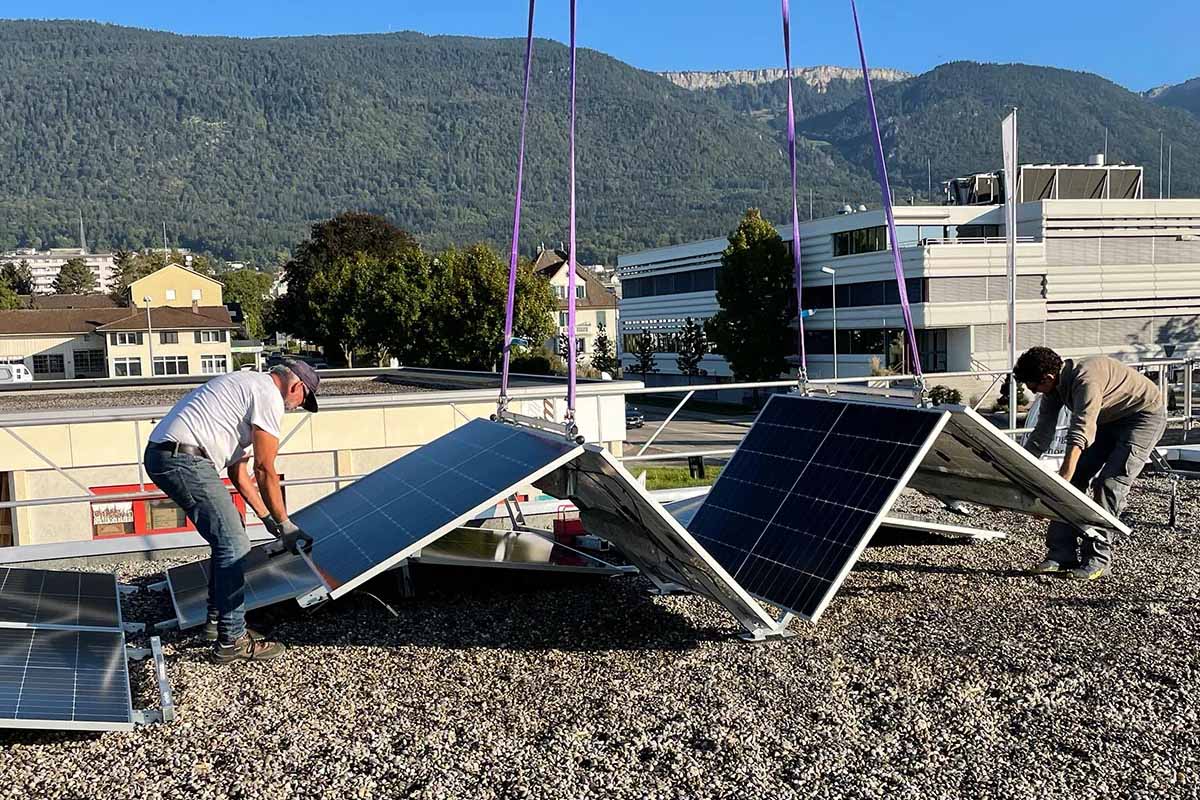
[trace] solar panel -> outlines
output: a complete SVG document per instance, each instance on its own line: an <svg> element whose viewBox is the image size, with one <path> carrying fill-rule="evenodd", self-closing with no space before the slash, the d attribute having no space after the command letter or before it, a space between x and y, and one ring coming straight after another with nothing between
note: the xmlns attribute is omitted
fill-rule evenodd
<svg viewBox="0 0 1200 800"><path fill-rule="evenodd" d="M583 449L560 438L507 424L476 419L409 453L382 468L294 514L292 519L315 539L310 558L330 590L330 596L336 598L397 563L416 550L447 533L516 490L576 456Z"/></svg>
<svg viewBox="0 0 1200 800"><path fill-rule="evenodd" d="M130 729L134 724L123 632L117 631L92 631L30 628L26 629L1 628L0 633L0 727L96 730Z"/></svg>
<svg viewBox="0 0 1200 800"><path fill-rule="evenodd" d="M569 459L581 448L543 433L485 420L475 420L409 453L352 484L292 514L292 519L315 539L309 560L287 553L267 556L277 545L270 543L253 548L246 558L244 598L248 610L304 596L326 584L336 598L415 553L558 464ZM167 577L180 629L202 625L206 619L210 559L169 569Z"/></svg>
<svg viewBox="0 0 1200 800"><path fill-rule="evenodd" d="M251 610L300 597L319 588L321 581L302 557L286 552L269 555L268 550L278 545L268 544L252 548L244 559L244 598L246 610ZM208 589L211 572L211 558L175 567L167 571L166 576L180 630L204 624L207 618Z"/></svg>
<svg viewBox="0 0 1200 800"><path fill-rule="evenodd" d="M1126 526L1056 474L1047 470L1029 453L969 408L955 406L950 408L952 415L909 482L909 487L941 497L960 500L1066 522L1078 528L1092 527L1129 533Z"/></svg>
<svg viewBox="0 0 1200 800"><path fill-rule="evenodd" d="M794 395L773 395L690 522L689 531L748 593L814 621L818 618L949 415L944 411Z"/></svg>
<svg viewBox="0 0 1200 800"><path fill-rule="evenodd" d="M0 568L0 627L48 626L121 629L121 618L116 579L114 574L10 568Z"/></svg>
<svg viewBox="0 0 1200 800"><path fill-rule="evenodd" d="M779 632L776 621L727 574L680 524L676 522L608 452L589 444L576 459L536 482L535 486L554 497L571 500L579 510L585 528L591 533L610 541L647 577L661 589L683 588L704 595L722 604L754 638Z"/></svg>

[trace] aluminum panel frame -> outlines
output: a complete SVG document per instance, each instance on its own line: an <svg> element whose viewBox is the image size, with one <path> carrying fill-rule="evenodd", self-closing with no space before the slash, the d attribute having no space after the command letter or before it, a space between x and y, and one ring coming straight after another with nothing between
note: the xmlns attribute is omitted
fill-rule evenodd
<svg viewBox="0 0 1200 800"><path fill-rule="evenodd" d="M411 562L428 565L467 567L541 572L552 574L584 574L607 576L626 574L629 570L557 543L545 535L529 531L514 531L483 528L461 528L446 535L410 557ZM574 564L553 561L556 549L560 556L568 554L583 563Z"/></svg>

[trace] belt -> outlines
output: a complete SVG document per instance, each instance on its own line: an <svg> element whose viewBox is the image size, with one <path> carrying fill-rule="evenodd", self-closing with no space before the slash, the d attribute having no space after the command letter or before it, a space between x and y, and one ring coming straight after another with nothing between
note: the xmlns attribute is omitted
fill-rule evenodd
<svg viewBox="0 0 1200 800"><path fill-rule="evenodd" d="M177 455L181 453L196 456L203 458L208 458L206 451L201 447L170 441L163 442L148 442L148 449L160 450L168 452L173 455Z"/></svg>

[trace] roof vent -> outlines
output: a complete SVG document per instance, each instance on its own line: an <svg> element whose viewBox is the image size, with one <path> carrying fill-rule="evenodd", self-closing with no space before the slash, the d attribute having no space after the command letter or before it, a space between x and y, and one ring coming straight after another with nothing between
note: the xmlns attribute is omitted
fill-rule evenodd
<svg viewBox="0 0 1200 800"><path fill-rule="evenodd" d="M1105 166L1105 156L1102 154L1094 154L1088 157L1087 162L1088 166Z"/></svg>

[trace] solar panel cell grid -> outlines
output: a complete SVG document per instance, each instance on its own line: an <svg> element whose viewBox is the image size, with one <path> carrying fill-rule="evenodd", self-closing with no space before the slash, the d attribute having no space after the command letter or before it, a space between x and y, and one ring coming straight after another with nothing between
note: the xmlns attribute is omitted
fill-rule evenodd
<svg viewBox="0 0 1200 800"><path fill-rule="evenodd" d="M72 723L126 724L131 722L128 674L124 651L124 637L120 632L29 629L0 629L0 723L18 724L33 721Z"/></svg>
<svg viewBox="0 0 1200 800"><path fill-rule="evenodd" d="M120 609L115 577L111 574L19 569L0 569L0 624L37 625L59 625L109 628L120 628Z"/></svg>
<svg viewBox="0 0 1200 800"><path fill-rule="evenodd" d="M793 396L775 396L770 400L690 524L689 530L748 592L813 619L885 511L898 484L944 416L939 412Z"/></svg>

